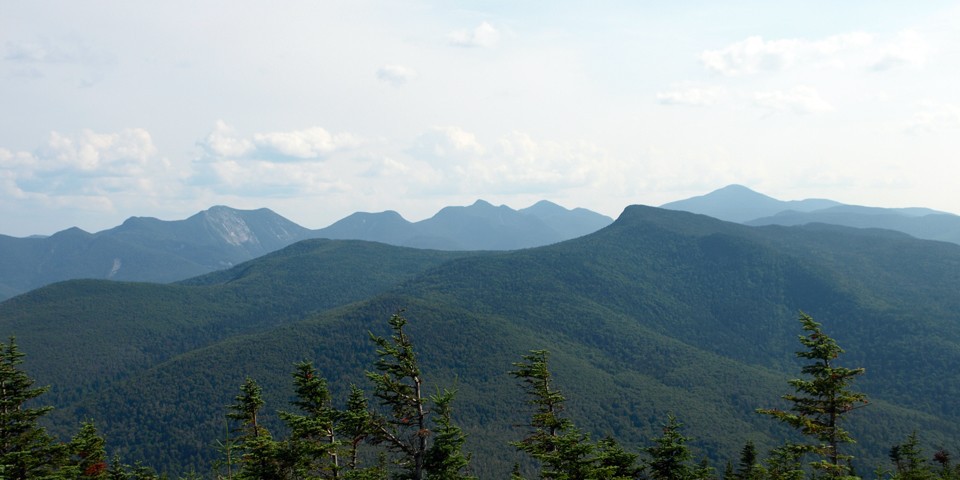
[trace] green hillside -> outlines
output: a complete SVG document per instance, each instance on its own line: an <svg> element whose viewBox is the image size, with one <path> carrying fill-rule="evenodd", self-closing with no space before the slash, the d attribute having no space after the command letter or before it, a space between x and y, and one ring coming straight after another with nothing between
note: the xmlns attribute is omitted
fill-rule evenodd
<svg viewBox="0 0 960 480"><path fill-rule="evenodd" d="M28 369L43 383L66 382L83 395L60 395L54 420L71 428L81 418L94 418L113 446L128 456L165 469L208 464L224 428L223 415L245 376L263 384L270 411L287 408L293 362L311 359L330 380L335 399L342 403L350 382L365 385L361 373L372 366L374 354L365 332L384 333L386 318L398 308L406 308L430 389L457 384L456 419L470 435L468 445L481 478L504 478L518 457L506 442L520 438L525 413L519 387L506 372L527 350L552 350L558 385L567 396L571 418L596 436L611 434L635 450L650 439L672 411L684 422L698 452L720 463L734 458L745 441L752 440L764 451L790 435L787 429L755 413L754 408L782 406L778 397L790 390L785 380L798 376L796 315L801 309L814 316L849 353L843 360L868 371L857 387L871 395L871 407L857 412L848 427L860 441L857 452L864 473L886 461L887 450L916 428L930 445L951 446L960 435L957 398L960 330L957 316L960 286L960 246L923 241L890 232L828 227L748 227L687 213L632 206L610 227L585 237L538 249L470 256L416 251L363 243L301 243L267 257L175 286L66 283L0 304L4 328L17 334L28 357ZM104 299L72 312L76 325L97 325L97 333L135 345L152 345L160 335L145 331L125 298L131 295L179 297L178 301L137 305L168 338L162 345L183 345L141 364L121 367L108 384L78 382L58 373L45 340L57 334L64 338L55 351L102 382L96 369L103 359L84 358L84 344L71 341L70 323L54 323L91 294L60 289L102 288ZM297 254L313 246L327 253L316 256ZM202 344L193 340L197 331L212 332Z"/></svg>
<svg viewBox="0 0 960 480"><path fill-rule="evenodd" d="M307 240L249 263L189 280L180 286L88 280L64 282L45 287L0 303L0 323L6 336L15 335L24 350L31 353L27 364L39 382L50 385L55 404L61 406L88 396L115 381L133 376L161 362L236 335L263 331L298 320L311 313L365 299L444 261L467 254L409 249L359 241Z"/></svg>

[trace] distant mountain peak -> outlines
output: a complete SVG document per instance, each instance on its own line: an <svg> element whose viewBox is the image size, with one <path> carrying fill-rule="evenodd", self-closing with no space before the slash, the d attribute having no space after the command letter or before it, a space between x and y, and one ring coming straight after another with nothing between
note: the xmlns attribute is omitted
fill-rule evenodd
<svg viewBox="0 0 960 480"><path fill-rule="evenodd" d="M840 204L831 200L815 199L808 199L796 201L782 201L758 192L739 184L732 184L703 195L664 204L662 208L673 210L680 210L708 215L723 220L741 223L762 217L771 216L785 210L791 209L801 211L810 211Z"/></svg>
<svg viewBox="0 0 960 480"><path fill-rule="evenodd" d="M47 238L55 239L59 239L73 237L87 237L92 235L88 232L78 227L72 227L55 233Z"/></svg>
<svg viewBox="0 0 960 480"><path fill-rule="evenodd" d="M737 184L731 184L704 195L693 198L735 199L740 201L762 199L762 201L775 202L781 201L751 189L743 185Z"/></svg>
<svg viewBox="0 0 960 480"><path fill-rule="evenodd" d="M203 212L211 212L232 211L237 211L237 209L224 205L215 205L210 207L206 210Z"/></svg>
<svg viewBox="0 0 960 480"><path fill-rule="evenodd" d="M545 200L541 200L528 207L520 210L520 212L527 214L555 214L568 212L571 211L555 203Z"/></svg>
<svg viewBox="0 0 960 480"><path fill-rule="evenodd" d="M482 199L478 199L471 205L469 206L472 208L496 208L492 204Z"/></svg>
<svg viewBox="0 0 960 480"><path fill-rule="evenodd" d="M742 184L731 184L716 190L714 193L719 192L732 191L747 192L751 193L760 194L759 193Z"/></svg>

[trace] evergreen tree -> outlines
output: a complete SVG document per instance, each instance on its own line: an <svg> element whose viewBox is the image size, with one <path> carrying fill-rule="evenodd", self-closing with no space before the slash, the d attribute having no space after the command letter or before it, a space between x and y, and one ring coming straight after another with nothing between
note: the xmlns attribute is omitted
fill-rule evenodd
<svg viewBox="0 0 960 480"><path fill-rule="evenodd" d="M445 390L430 397L431 401L434 405L434 413L438 416L435 420L437 426L433 443L427 450L424 462L428 480L454 480L458 479L469 480L475 478L463 472L469 467L470 457L462 452L462 447L466 440L466 436L460 427L454 424L451 417L452 413L451 405L456 391Z"/></svg>
<svg viewBox="0 0 960 480"><path fill-rule="evenodd" d="M764 474L762 466L758 463L758 459L755 445L752 441L748 441L742 449L737 469L734 474L735 480L762 480Z"/></svg>
<svg viewBox="0 0 960 480"><path fill-rule="evenodd" d="M269 432L259 421L259 413L264 404L261 393L261 388L253 379L247 378L241 388L241 393L235 397L236 404L230 405L227 417L240 423L237 429L236 445L242 453L240 460L241 467L236 478L241 479L278 479L283 477L278 461L278 449Z"/></svg>
<svg viewBox="0 0 960 480"><path fill-rule="evenodd" d="M112 459L104 477L107 480L166 480L167 476L160 476L151 468L143 465L138 460L132 468L130 465L124 464L119 456L115 454Z"/></svg>
<svg viewBox="0 0 960 480"><path fill-rule="evenodd" d="M642 467L637 466L638 454L627 452L620 444L610 437L607 437L597 442L596 449L595 478L609 480L630 480L640 478Z"/></svg>
<svg viewBox="0 0 960 480"><path fill-rule="evenodd" d="M55 472L64 462L67 452L65 446L54 440L36 421L53 409L49 406L39 407L27 407L28 402L38 397L47 391L50 387L34 387L34 380L19 368L23 361L24 353L20 352L13 337L6 343L0 342L0 478L13 480L14 479L42 478Z"/></svg>
<svg viewBox="0 0 960 480"><path fill-rule="evenodd" d="M933 480L936 476L926 461L919 446L919 441L917 433L913 431L904 443L892 447L889 453L889 457L895 468L893 476L893 480Z"/></svg>
<svg viewBox="0 0 960 480"><path fill-rule="evenodd" d="M390 408L389 416L378 415L373 422L373 440L377 443L383 443L390 450L400 454L397 464L406 472L405 478L420 480L424 477L424 459L430 434L427 423L428 409L424 398L421 372L411 340L404 330L407 321L399 311L390 317L389 324L394 334L389 339L369 334L377 348L376 372L367 372L366 376L374 384L374 395L380 399L381 405Z"/></svg>
<svg viewBox="0 0 960 480"><path fill-rule="evenodd" d="M108 468L106 478L109 480L129 480L131 477L127 470L129 466L122 463L119 454L114 454Z"/></svg>
<svg viewBox="0 0 960 480"><path fill-rule="evenodd" d="M584 479L597 478L595 447L574 425L572 421L560 415L564 408L564 396L553 387L551 374L548 367L549 352L542 350L536 350L522 357L526 361L513 363L516 370L510 372L514 377L520 379L528 397L528 403L535 408L529 425L532 430L523 440L510 443L520 451L528 454L541 463L540 477L546 479Z"/></svg>
<svg viewBox="0 0 960 480"><path fill-rule="evenodd" d="M675 416L671 414L663 428L661 436L654 439L654 445L642 449L651 457L645 461L646 470L650 478L654 480L688 480L710 478L712 469L705 465L694 467L689 463L693 456L686 444L689 440L681 434L682 424L678 422Z"/></svg>
<svg viewBox="0 0 960 480"><path fill-rule="evenodd" d="M235 439L231 437L231 430L228 421L225 425L225 436L223 440L217 440L215 448L218 453L220 458L214 461L213 466L215 478L219 480L224 479L231 480L233 477L233 470L235 463L234 454L237 448Z"/></svg>
<svg viewBox="0 0 960 480"><path fill-rule="evenodd" d="M950 453L944 449L940 449L933 455L933 460L941 466L938 473L940 479L947 480L955 480L960 478L960 468L956 467L952 465Z"/></svg>
<svg viewBox="0 0 960 480"><path fill-rule="evenodd" d="M766 468L766 477L770 480L803 480L805 476L800 459L803 455L803 451L794 445L786 445L773 449L770 453L765 462Z"/></svg>
<svg viewBox="0 0 960 480"><path fill-rule="evenodd" d="M289 441L285 442L282 455L296 478L338 478L341 470L339 454L340 442L336 439L335 422L337 411L331 406L331 399L326 380L319 376L312 364L308 362L296 363L296 370L293 374L296 398L292 403L300 409L302 413L280 412L280 416L291 429Z"/></svg>
<svg viewBox="0 0 960 480"><path fill-rule="evenodd" d="M843 351L832 338L823 333L820 325L809 316L801 312L799 319L803 329L809 334L799 336L800 342L807 349L796 353L797 357L813 361L800 370L810 378L789 380L789 384L795 388L796 393L782 396L792 404L790 411L775 409L758 409L759 413L769 415L797 429L803 434L813 438L816 442L796 446L800 451L817 455L821 459L811 464L814 468L833 478L852 476L850 461L852 457L839 451L841 444L855 442L849 433L841 427L841 422L850 411L867 403L865 394L850 390L850 385L855 378L864 373L864 368L847 368L836 365L836 360Z"/></svg>
<svg viewBox="0 0 960 480"><path fill-rule="evenodd" d="M156 473L154 469L143 465L139 461L134 464L128 478L132 480L166 480L166 476L161 476Z"/></svg>
<svg viewBox="0 0 960 480"><path fill-rule="evenodd" d="M452 424L449 413L453 393L437 397L445 405L435 405L441 416L437 426L447 435L436 448L430 449L432 431L428 426L429 409L427 399L423 395L423 379L411 339L404 329L408 321L400 311L390 317L389 324L393 333L389 339L369 334L377 349L378 360L375 365L377 371L367 372L366 376L373 383L375 396L379 399L381 406L389 408L389 415L377 415L372 417L370 439L375 443L382 444L399 455L396 461L403 471L397 478L422 480L431 468L441 469L433 475L439 475L441 470L449 473L451 478L462 478L458 472L467 466L461 462L468 459L460 451L459 429ZM430 453L430 465L426 462Z"/></svg>
<svg viewBox="0 0 960 480"><path fill-rule="evenodd" d="M370 436L373 428L373 418L369 410L366 398L362 390L355 385L351 385L351 390L347 402L346 409L338 413L337 417L336 431L346 439L349 444L346 468L351 471L359 468L358 457L360 444Z"/></svg>
<svg viewBox="0 0 960 480"><path fill-rule="evenodd" d="M80 430L70 443L69 448L72 458L71 464L76 470L75 479L94 479L103 480L108 478L108 468L105 441L98 433L92 422L84 422Z"/></svg>

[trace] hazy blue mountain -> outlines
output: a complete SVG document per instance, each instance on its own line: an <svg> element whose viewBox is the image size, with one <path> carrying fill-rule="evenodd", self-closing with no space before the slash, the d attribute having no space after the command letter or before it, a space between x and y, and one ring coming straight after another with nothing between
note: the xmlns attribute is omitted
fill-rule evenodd
<svg viewBox="0 0 960 480"><path fill-rule="evenodd" d="M862 228L880 228L903 232L918 238L943 241L960 244L960 216L921 208L895 209L843 205L809 212L801 212L789 210L771 216L759 218L745 222L748 225L800 225L812 223L823 223Z"/></svg>
<svg viewBox="0 0 960 480"><path fill-rule="evenodd" d="M519 210L520 213L536 217L557 232L565 240L579 237L596 231L611 224L613 219L584 208L577 208L570 210L548 201L543 200L529 207Z"/></svg>
<svg viewBox="0 0 960 480"><path fill-rule="evenodd" d="M168 467L212 460L212 446L223 432L223 411L246 376L264 384L269 412L289 407L291 364L312 359L329 380L339 403L349 383L360 382L375 357L367 332L384 333L386 318L398 308L406 308L429 389L457 385L456 420L464 426L482 478L504 478L517 457L506 442L518 439L526 411L516 381L505 373L529 348L551 349L558 387L567 395L570 416L594 436L614 435L633 448L651 439L669 412L677 415L696 439L695 446L716 461L734 460L747 439L764 451L783 439L787 429L753 411L756 407L781 407L780 395L790 391L786 380L797 377L797 310L810 312L847 351L843 365L867 367L867 375L857 385L871 396L871 407L858 410L847 425L855 434L859 471L869 471L885 461L888 448L916 429L933 445L947 445L960 435L960 414L955 400L960 379L960 296L960 246L917 239L898 232L825 225L752 227L683 212L632 205L610 226L579 238L543 247L504 252L464 253L406 249L359 242L303 241L274 254L174 286L95 281L58 283L0 304L0 330L15 334L28 355L26 365L42 384L50 383L57 408L56 423L69 431L79 419L93 418L111 443L130 459ZM113 350L112 361L97 355Z"/></svg>
<svg viewBox="0 0 960 480"><path fill-rule="evenodd" d="M832 200L812 199L797 201L782 201L756 192L740 185L731 185L705 195L666 204L662 208L686 211L708 215L719 219L753 225L802 225L812 223L823 223L860 228L878 228L898 231L923 239L946 241L960 244L960 217L955 215L927 208L883 208L841 204Z"/></svg>
<svg viewBox="0 0 960 480"><path fill-rule="evenodd" d="M440 241L450 242L451 249L466 250L510 250L549 244L564 240L560 235L537 217L525 215L504 205L495 206L481 199L469 206L452 206L443 208L435 216L418 223L418 235L410 240L410 246L440 248Z"/></svg>
<svg viewBox="0 0 960 480"><path fill-rule="evenodd" d="M357 212L342 219L327 227L315 231L313 235L319 238L365 240L397 245L402 244L403 240L415 235L415 229L414 224L408 221L395 211L387 211L378 213Z"/></svg>
<svg viewBox="0 0 960 480"><path fill-rule="evenodd" d="M356 213L328 227L315 231L314 235L321 238L370 240L401 246L446 250L510 250L540 246L574 238L593 232L611 223L610 218L582 208L569 210L547 201L542 201L530 207L518 211L504 205L495 206L481 199L469 206L450 206L442 209L432 217L418 222L409 222L393 211L378 213Z"/></svg>
<svg viewBox="0 0 960 480"><path fill-rule="evenodd" d="M223 206L216 206L183 220L175 221L164 221L147 217L132 217L119 226L97 234L163 251L175 252L199 264L215 268L223 268L251 259L287 246L295 242L309 237L309 230L265 208L254 210L239 210Z"/></svg>
<svg viewBox="0 0 960 480"><path fill-rule="evenodd" d="M446 207L429 219L414 223L409 222L394 211L375 213L357 212L323 229L307 229L267 209L240 210L218 205L183 220L167 221L149 217L131 217L120 226L92 234L74 227L47 237L18 238L0 235L0 300L58 281L73 279L102 279L156 282L171 282L229 267L309 238L368 240L399 246L445 250L506 250L545 245L590 233L612 222L611 218L583 209L568 210L545 201L519 212L505 206L495 207L483 200L468 207Z"/></svg>
<svg viewBox="0 0 960 480"><path fill-rule="evenodd" d="M103 279L158 282L174 281L235 265L309 237L310 231L267 209L239 210L221 206L216 206L183 220L167 221L146 217L131 217L118 227L92 234L76 228L71 228L47 237L19 238L0 236L0 300L46 284L69 279Z"/></svg>
<svg viewBox="0 0 960 480"><path fill-rule="evenodd" d="M741 223L761 217L771 216L786 210L792 210L805 212L842 205L838 202L824 199L810 199L795 201L782 201L754 191L744 186L733 184L703 195L664 204L661 208L673 210L679 210L702 214L723 220Z"/></svg>

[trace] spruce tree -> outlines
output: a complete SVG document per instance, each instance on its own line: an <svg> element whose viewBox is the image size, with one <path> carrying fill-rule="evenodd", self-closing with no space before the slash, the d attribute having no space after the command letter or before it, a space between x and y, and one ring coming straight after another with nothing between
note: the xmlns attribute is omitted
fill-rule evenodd
<svg viewBox="0 0 960 480"><path fill-rule="evenodd" d="M371 334L371 339L377 347L376 371L367 372L366 376L374 384L374 395L380 399L380 404L390 410L389 415L378 415L373 422L373 441L386 445L389 450L399 453L398 465L406 472L406 478L421 480L424 475L424 459L430 434L427 423L428 409L423 392L423 380L411 339L404 330L407 323L401 312L397 312L388 320L393 334L389 339Z"/></svg>
<svg viewBox="0 0 960 480"><path fill-rule="evenodd" d="M802 449L799 449L794 445L789 444L773 449L765 461L765 478L772 480L804 480L805 474L800 458L804 455Z"/></svg>
<svg viewBox="0 0 960 480"><path fill-rule="evenodd" d="M310 362L297 363L293 374L296 397L292 404L300 409L301 413L280 412L280 416L289 427L291 431L289 440L284 443L283 458L296 477L323 478L338 478L341 468L339 454L340 443L337 439L335 429L336 410L331 403L331 399L326 380L319 375Z"/></svg>
<svg viewBox="0 0 960 480"><path fill-rule="evenodd" d="M109 465L106 478L109 480L128 480L132 477L128 471L129 465L125 465L118 454L114 454ZM232 478L232 476L228 476L227 478Z"/></svg>
<svg viewBox="0 0 960 480"><path fill-rule="evenodd" d="M596 478L608 480L631 480L639 478L643 468L637 465L638 454L627 452L620 444L610 437L607 437L597 442L596 447L596 460L594 468Z"/></svg>
<svg viewBox="0 0 960 480"><path fill-rule="evenodd" d="M822 332L821 325L805 314L801 312L799 319L807 335L800 335L799 340L806 349L796 353L797 357L812 361L803 367L801 372L809 377L789 381L797 393L782 396L791 404L790 411L775 409L758 409L759 413L771 416L795 428L813 439L811 443L792 445L797 451L817 455L820 459L810 464L816 469L833 478L852 476L850 461L853 457L840 451L841 444L855 442L841 424L849 412L868 403L865 394L850 390L850 385L856 377L864 373L864 368L849 368L836 365L839 355L844 352L833 339Z"/></svg>
<svg viewBox="0 0 960 480"><path fill-rule="evenodd" d="M933 460L941 466L938 473L939 478L945 480L955 480L960 478L960 468L952 464L950 452L944 449L939 449L933 456Z"/></svg>
<svg viewBox="0 0 960 480"><path fill-rule="evenodd" d="M429 467L447 471L450 479L467 478L459 471L466 467L461 461L467 459L460 451L458 427L453 426L449 412L452 393L435 398L446 404L433 406L440 412L441 418L436 424L446 435L439 446L431 451L431 440L432 432L428 418L431 413L429 399L423 395L423 378L411 339L404 329L408 322L401 311L391 316L389 324L393 333L389 339L370 334L371 339L377 347L376 371L367 372L366 376L374 385L374 394L389 411L389 415L376 415L372 417L370 439L375 443L382 444L398 455L396 462L403 470L396 478L422 480L429 472ZM428 451L431 458L428 466Z"/></svg>
<svg viewBox="0 0 960 480"><path fill-rule="evenodd" d="M456 392L448 389L429 397L434 406L435 422L437 426L432 444L428 449L425 456L425 466L428 480L470 480L476 477L463 473L470 465L470 456L463 453L462 448L466 440L466 436L460 427L453 423L451 405Z"/></svg>
<svg viewBox="0 0 960 480"><path fill-rule="evenodd" d="M108 470L107 457L104 438L100 436L92 422L84 422L79 432L69 443L69 448L72 458L71 463L76 471L74 478L81 479L91 479L104 480L108 478Z"/></svg>
<svg viewBox="0 0 960 480"><path fill-rule="evenodd" d="M762 480L764 476L764 472L762 467L759 463L756 448L752 441L748 441L741 450L741 453L737 468L734 474L735 480Z"/></svg>
<svg viewBox="0 0 960 480"><path fill-rule="evenodd" d="M8 343L0 343L0 479L15 479L42 478L50 475L63 465L67 452L65 446L56 441L36 422L53 409L49 406L37 407L29 407L27 403L48 391L49 387L34 387L35 381L20 369L25 354L19 351L14 337L10 337Z"/></svg>
<svg viewBox="0 0 960 480"><path fill-rule="evenodd" d="M565 398L552 384L552 376L548 366L549 353L545 350L536 350L523 357L524 361L514 363L515 370L509 373L520 380L528 395L528 403L535 408L529 426L532 431L523 439L510 444L519 450L528 454L540 462L540 477L546 479L582 479L597 478L595 451L595 446L589 441L589 437L579 431L570 420L562 416Z"/></svg>
<svg viewBox="0 0 960 480"><path fill-rule="evenodd" d="M663 426L662 435L654 439L654 445L642 449L650 456L645 462L647 475L653 480L688 480L709 478L712 470L707 466L699 466L695 467L690 464L692 454L686 443L690 440L681 434L682 425L672 413L668 418L667 423Z"/></svg>
<svg viewBox="0 0 960 480"><path fill-rule="evenodd" d="M240 423L237 429L236 445L242 453L240 460L241 467L236 479L274 479L283 477L279 464L277 444L272 438L269 432L259 421L259 413L264 404L261 392L261 388L254 380L247 378L241 388L241 392L235 398L236 403L229 406L227 417Z"/></svg>
<svg viewBox="0 0 960 480"><path fill-rule="evenodd" d="M352 471L359 468L359 447L371 434L373 430L373 418L369 410L367 400L362 390L355 385L351 385L351 389L345 410L338 412L336 430L349 443L346 464L347 471Z"/></svg>
<svg viewBox="0 0 960 480"><path fill-rule="evenodd" d="M894 466L895 470L892 480L934 480L937 476L932 470L926 461L919 446L919 441L917 433L913 431L904 443L892 447L889 453L889 457Z"/></svg>

